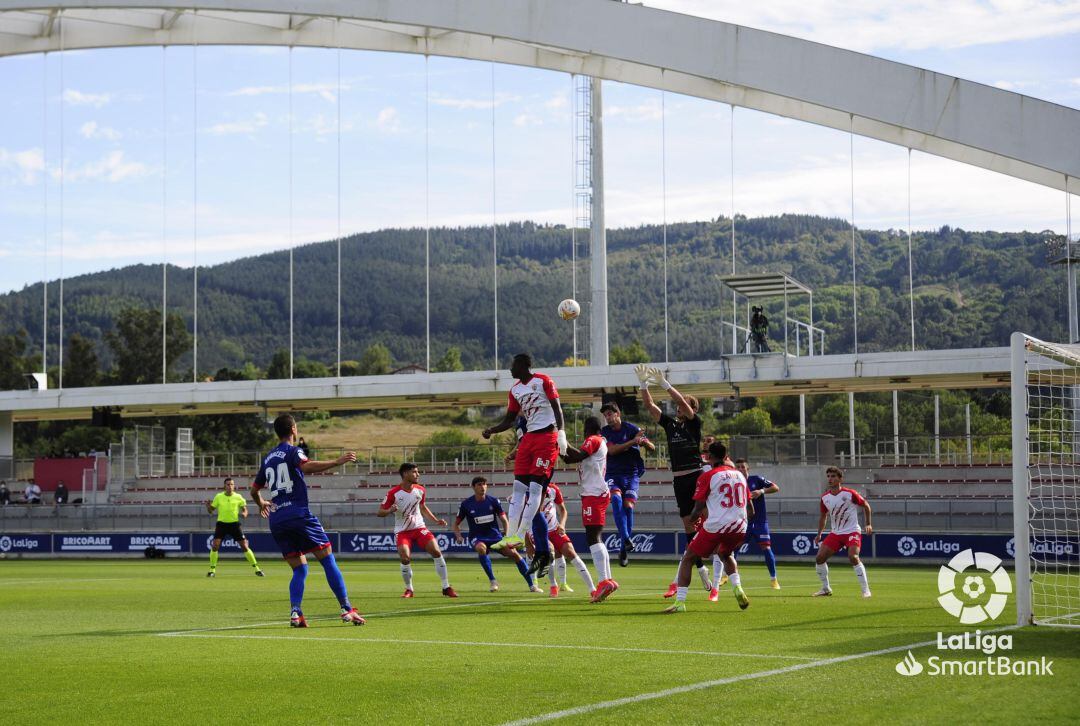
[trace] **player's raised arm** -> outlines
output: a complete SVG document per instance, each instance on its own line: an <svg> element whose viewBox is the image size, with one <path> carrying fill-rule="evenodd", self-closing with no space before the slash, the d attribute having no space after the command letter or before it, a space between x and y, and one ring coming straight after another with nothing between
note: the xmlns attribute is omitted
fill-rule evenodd
<svg viewBox="0 0 1080 726"><path fill-rule="evenodd" d="M663 372L658 368L654 367L649 369L652 379L661 387L667 391L670 397L677 405L680 413L687 419L691 419L695 416L695 412L690 404L682 394L671 384L666 379Z"/></svg>
<svg viewBox="0 0 1080 726"><path fill-rule="evenodd" d="M332 461L322 461L306 460L302 461L299 467L304 474L312 474L321 473L350 462L355 462L357 459L355 451L349 451Z"/></svg>
<svg viewBox="0 0 1080 726"><path fill-rule="evenodd" d="M589 454L568 444L566 454L560 454L560 458L567 464L574 464L585 460L589 455Z"/></svg>
<svg viewBox="0 0 1080 726"><path fill-rule="evenodd" d="M654 402L649 389L650 384L655 383L652 377L651 369L644 363L636 366L634 370L639 380L640 386L640 392L644 406L648 411L654 422L659 421L662 411Z"/></svg>

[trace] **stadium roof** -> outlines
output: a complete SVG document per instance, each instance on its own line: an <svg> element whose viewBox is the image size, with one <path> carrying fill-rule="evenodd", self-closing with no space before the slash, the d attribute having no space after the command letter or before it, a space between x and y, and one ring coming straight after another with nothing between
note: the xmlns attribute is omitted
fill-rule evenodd
<svg viewBox="0 0 1080 726"><path fill-rule="evenodd" d="M487 60L586 75L699 97L809 122L941 156L1054 188L1080 191L1080 111L1008 91L871 56L777 34L681 14L607 0L348 0L21 0L0 0L0 56L88 48L179 45L265 45L363 49Z"/></svg>
<svg viewBox="0 0 1080 726"><path fill-rule="evenodd" d="M729 289L747 298L753 299L788 295L805 294L812 295L812 289L800 282L782 273L764 273L759 274L728 275L720 278L723 285Z"/></svg>

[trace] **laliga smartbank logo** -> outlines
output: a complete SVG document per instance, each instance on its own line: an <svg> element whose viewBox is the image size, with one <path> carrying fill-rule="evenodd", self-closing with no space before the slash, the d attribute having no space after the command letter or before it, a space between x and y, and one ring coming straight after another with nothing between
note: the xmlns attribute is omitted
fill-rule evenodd
<svg viewBox="0 0 1080 726"><path fill-rule="evenodd" d="M959 618L962 624L973 625L997 618L1003 611L1013 587L1008 574L1001 565L1001 560L993 555L968 549L954 556L947 565L941 567L938 574L939 604L950 614ZM993 591L986 597L988 590L988 580ZM973 572L965 574L970 568L984 573ZM962 582L958 581L963 574Z"/></svg>
<svg viewBox="0 0 1080 726"><path fill-rule="evenodd" d="M929 676L987 675L992 676L1052 676L1053 661L1041 656L1038 660L1020 660L998 652L1013 649L1013 635L976 630L952 635L937 634L936 648L940 652L978 653L983 657L952 659L937 655L930 656L923 665L910 650L895 667L897 673L906 677L918 676L924 672ZM950 615L957 617L962 624L971 625L995 619L1003 612L1012 589L1011 580L996 556L967 549L955 555L938 573L939 603Z"/></svg>

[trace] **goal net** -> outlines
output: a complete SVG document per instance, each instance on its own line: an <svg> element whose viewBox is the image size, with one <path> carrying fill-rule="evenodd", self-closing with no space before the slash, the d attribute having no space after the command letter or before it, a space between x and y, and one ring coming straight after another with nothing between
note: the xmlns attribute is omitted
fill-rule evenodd
<svg viewBox="0 0 1080 726"><path fill-rule="evenodd" d="M1012 412L1014 532L1016 590L1018 623L1080 627L1080 427L1080 346L1045 342L1016 332L1012 338Z"/></svg>

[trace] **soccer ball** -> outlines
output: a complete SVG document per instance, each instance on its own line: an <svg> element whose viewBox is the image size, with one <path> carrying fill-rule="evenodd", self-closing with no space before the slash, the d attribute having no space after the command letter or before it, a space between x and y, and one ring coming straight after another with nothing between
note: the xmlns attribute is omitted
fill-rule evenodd
<svg viewBox="0 0 1080 726"><path fill-rule="evenodd" d="M580 313L580 306L577 301L570 299L564 299L558 306L558 313L561 318L565 320L571 320L578 317Z"/></svg>

